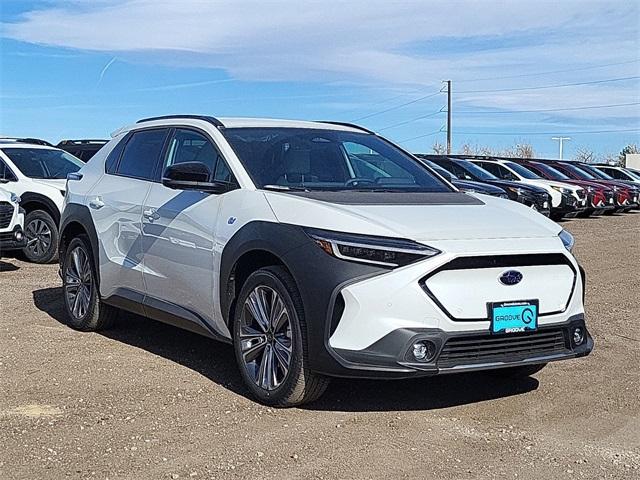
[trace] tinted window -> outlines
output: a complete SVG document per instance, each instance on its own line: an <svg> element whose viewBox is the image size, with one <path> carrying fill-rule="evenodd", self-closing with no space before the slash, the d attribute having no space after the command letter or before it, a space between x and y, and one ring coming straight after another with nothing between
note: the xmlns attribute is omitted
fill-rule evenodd
<svg viewBox="0 0 640 480"><path fill-rule="evenodd" d="M79 159L64 151L55 149L39 148L4 148L3 151L24 175L31 178L46 179L66 179L67 174L76 172L84 165Z"/></svg>
<svg viewBox="0 0 640 480"><path fill-rule="evenodd" d="M568 180L571 178L566 175L560 171L550 166L543 164L526 164L527 168L531 169L535 172L544 176L549 179L556 180Z"/></svg>
<svg viewBox="0 0 640 480"><path fill-rule="evenodd" d="M188 162L199 162L205 164L209 169L212 174L214 180L222 182L229 182L236 183L230 170L219 151L208 137L194 130L177 128L170 142L163 168L172 165Z"/></svg>
<svg viewBox="0 0 640 480"><path fill-rule="evenodd" d="M117 169L119 175L127 176L141 179L150 180L154 179L154 171L162 151L165 139L167 133L167 129L153 129L134 132L125 147Z"/></svg>
<svg viewBox="0 0 640 480"><path fill-rule="evenodd" d="M268 187L301 188L312 190L389 191L413 191L442 192L451 191L449 187L424 168L419 162L379 137L370 134L333 130L294 128L229 128L223 132L256 185L260 188Z"/></svg>
<svg viewBox="0 0 640 480"><path fill-rule="evenodd" d="M106 173L113 174L116 172L117 165L123 150L127 142L128 135L122 138L112 150L109 154L105 162L105 169Z"/></svg>
<svg viewBox="0 0 640 480"><path fill-rule="evenodd" d="M523 166L519 164L512 162L508 162L504 165L506 165L522 177L526 179L539 179L540 176Z"/></svg>
<svg viewBox="0 0 640 480"><path fill-rule="evenodd" d="M0 159L0 180L13 181L17 180L14 175L3 160Z"/></svg>

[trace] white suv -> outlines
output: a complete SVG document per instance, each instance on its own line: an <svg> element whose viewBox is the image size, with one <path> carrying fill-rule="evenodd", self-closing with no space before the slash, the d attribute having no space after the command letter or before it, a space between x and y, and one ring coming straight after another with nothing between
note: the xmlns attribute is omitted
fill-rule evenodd
<svg viewBox="0 0 640 480"><path fill-rule="evenodd" d="M507 160L499 160L471 159L472 162L502 179L507 180L519 181L531 185L544 188L551 197L551 218L557 220L565 216L575 216L587 208L587 193L585 189L575 185L558 181L545 179L521 165L513 161Z"/></svg>
<svg viewBox="0 0 640 480"><path fill-rule="evenodd" d="M84 168L69 177L61 226L60 253L64 300L70 327L90 331L108 326L121 308L232 343L243 380L256 399L271 405L288 406L315 399L322 394L331 376L398 378L490 369L501 375L528 375L541 369L547 362L587 355L594 345L585 327L583 301L584 275L570 251L573 239L555 223L520 204L478 194L463 194L411 155L377 135L356 126L322 122L171 116L146 119L114 133L114 137Z"/></svg>
<svg viewBox="0 0 640 480"><path fill-rule="evenodd" d="M79 170L83 163L68 153L53 147L21 141L0 139L0 182L22 199L21 205L25 212L25 231L27 242L22 251L29 261L40 263L48 263L55 259L57 253L58 233L58 224L64 198L66 178L68 174Z"/></svg>
<svg viewBox="0 0 640 480"><path fill-rule="evenodd" d="M0 260L6 251L23 248L26 242L23 230L24 222L24 214L20 206L20 197L14 193L0 187Z"/></svg>

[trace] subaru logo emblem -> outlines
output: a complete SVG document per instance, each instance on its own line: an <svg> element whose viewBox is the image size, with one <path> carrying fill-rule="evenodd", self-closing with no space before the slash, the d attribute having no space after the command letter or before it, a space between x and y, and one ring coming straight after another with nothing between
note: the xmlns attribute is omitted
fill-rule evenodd
<svg viewBox="0 0 640 480"><path fill-rule="evenodd" d="M510 270L505 272L499 277L499 281L503 284L509 286L518 284L524 278L521 272L514 270Z"/></svg>

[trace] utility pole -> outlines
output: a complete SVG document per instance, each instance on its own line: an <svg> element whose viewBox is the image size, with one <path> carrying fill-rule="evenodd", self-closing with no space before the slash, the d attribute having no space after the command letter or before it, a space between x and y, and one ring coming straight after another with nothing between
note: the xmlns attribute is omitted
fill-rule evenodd
<svg viewBox="0 0 640 480"><path fill-rule="evenodd" d="M559 159L562 160L563 158L563 143L565 140L567 141L571 140L571 137L565 137L559 136L561 137L552 137L552 140L556 140L559 141Z"/></svg>
<svg viewBox="0 0 640 480"><path fill-rule="evenodd" d="M451 145L452 133L451 129L452 107L451 79L443 82L447 84L447 154L451 154Z"/></svg>

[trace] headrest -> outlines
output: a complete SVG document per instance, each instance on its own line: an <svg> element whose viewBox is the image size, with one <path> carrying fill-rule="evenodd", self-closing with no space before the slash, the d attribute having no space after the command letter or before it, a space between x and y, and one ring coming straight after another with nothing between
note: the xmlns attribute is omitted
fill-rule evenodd
<svg viewBox="0 0 640 480"><path fill-rule="evenodd" d="M285 169L286 174L308 174L310 171L310 152L307 150L288 150L284 157Z"/></svg>

